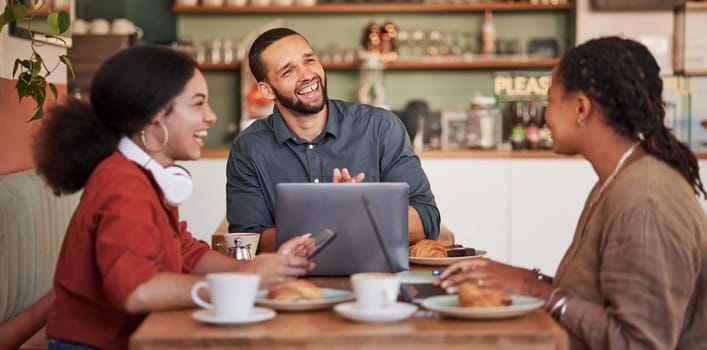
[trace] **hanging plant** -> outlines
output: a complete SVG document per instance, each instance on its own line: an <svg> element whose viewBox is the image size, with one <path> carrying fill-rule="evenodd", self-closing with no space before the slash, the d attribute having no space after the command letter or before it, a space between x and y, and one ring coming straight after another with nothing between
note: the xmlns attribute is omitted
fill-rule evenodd
<svg viewBox="0 0 707 350"><path fill-rule="evenodd" d="M47 66L46 62L38 52L38 48L46 44L46 42L38 40L32 30L32 22L35 12L46 6L46 0L33 0L29 1L15 0L7 0L4 10L0 17L0 32L6 24L13 23L17 24L25 22L29 35L32 52L28 58L17 58L14 63L12 78L17 77L16 89L21 103L24 98L29 97L36 102L35 114L27 121L39 120L44 114L43 107L48 88L56 101L58 94L57 88L53 83L47 82L47 77L58 68L60 64L65 64L72 77L75 77L71 61L67 55L60 55L57 64L53 67ZM66 32L69 28L71 21L69 14L63 10L56 11L50 10L46 18L47 26L51 32L44 37L61 43L67 48L66 41L60 35Z"/></svg>

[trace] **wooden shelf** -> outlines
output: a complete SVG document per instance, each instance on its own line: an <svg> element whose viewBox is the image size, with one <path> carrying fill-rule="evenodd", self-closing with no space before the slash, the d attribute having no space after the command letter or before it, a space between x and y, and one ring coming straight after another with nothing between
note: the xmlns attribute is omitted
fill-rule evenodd
<svg viewBox="0 0 707 350"><path fill-rule="evenodd" d="M578 155L571 156L561 155L557 154L550 150L534 150L508 151L486 150L468 150L416 150L416 154L422 158L493 158L528 159L581 159L582 157ZM227 158L229 153L229 149L204 149L200 158L212 159ZM707 152L694 152L697 159L707 159Z"/></svg>
<svg viewBox="0 0 707 350"><path fill-rule="evenodd" d="M52 8L40 7L42 8L35 9L31 9L27 10L27 15L36 16L48 16L50 13L63 11L68 12L69 12L69 8Z"/></svg>
<svg viewBox="0 0 707 350"><path fill-rule="evenodd" d="M241 64L240 62L236 61L232 63L212 63L206 62L199 64L201 70L235 70L239 68Z"/></svg>
<svg viewBox="0 0 707 350"><path fill-rule="evenodd" d="M460 4L412 4L390 3L344 4L319 4L312 6L215 6L185 6L173 5L173 11L177 13L240 13L244 14L255 13L371 13L388 12L409 13L422 12L426 13L433 12L482 12L486 10L499 11L536 11L559 10L568 10L573 8L573 4L568 2L563 4L540 4L518 3L482 3Z"/></svg>
<svg viewBox="0 0 707 350"><path fill-rule="evenodd" d="M703 2L687 1L689 2L684 2L686 3L682 6L688 9L698 9L707 10L707 2Z"/></svg>
<svg viewBox="0 0 707 350"><path fill-rule="evenodd" d="M448 69L504 69L527 68L551 68L557 64L559 58L535 57L524 56L512 57L506 57L497 58L485 57L470 60L418 61L399 61L387 63L384 69L393 70L437 69L441 70ZM359 68L359 62L323 62L322 64L325 69L338 70L351 70ZM220 63L221 64L203 63L199 66L203 70L234 70L240 68L240 62L235 62L230 64Z"/></svg>
<svg viewBox="0 0 707 350"><path fill-rule="evenodd" d="M489 57L479 56L470 60L446 61L442 60L438 61L433 60L425 61L397 61L386 64L386 69L396 70L415 69L496 69L519 68L550 68L557 64L559 58L538 57L524 56L511 56Z"/></svg>

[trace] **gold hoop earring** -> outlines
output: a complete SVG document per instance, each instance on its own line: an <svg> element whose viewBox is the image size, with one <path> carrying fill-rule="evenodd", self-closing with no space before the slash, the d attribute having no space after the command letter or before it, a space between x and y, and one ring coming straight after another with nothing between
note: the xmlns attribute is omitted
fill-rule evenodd
<svg viewBox="0 0 707 350"><path fill-rule="evenodd" d="M150 152L158 152L162 150L166 145L168 140L168 131L167 127L163 122L159 121L158 122L159 124L162 128L164 134L164 138L162 143L158 149L152 149L149 145L146 138L145 134L145 129L141 130L140 136L141 140L142 143L146 150Z"/></svg>

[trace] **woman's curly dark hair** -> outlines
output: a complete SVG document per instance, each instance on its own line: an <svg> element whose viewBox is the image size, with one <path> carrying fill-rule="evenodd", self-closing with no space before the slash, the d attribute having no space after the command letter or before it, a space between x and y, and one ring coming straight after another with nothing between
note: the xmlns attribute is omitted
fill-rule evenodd
<svg viewBox="0 0 707 350"><path fill-rule="evenodd" d="M68 98L66 103L51 108L42 123L34 142L34 157L38 171L57 195L64 193L73 193L83 188L94 168L115 150L122 135L130 136L144 128L157 113L168 105L171 100L179 94L198 69L197 63L189 56L167 47L145 45L125 49L110 57L97 71L92 83L90 93L90 103L76 98Z"/></svg>
<svg viewBox="0 0 707 350"><path fill-rule="evenodd" d="M588 41L570 50L564 54L556 69L556 78L568 93L581 92L588 96L606 115L608 124L620 134L633 138L643 138L642 145L647 152L664 161L679 172L690 184L697 195L701 194L707 198L699 173L699 166L696 158L687 145L683 144L664 126L665 106L662 96L663 85L658 64L647 48L639 42L617 37L605 37Z"/></svg>

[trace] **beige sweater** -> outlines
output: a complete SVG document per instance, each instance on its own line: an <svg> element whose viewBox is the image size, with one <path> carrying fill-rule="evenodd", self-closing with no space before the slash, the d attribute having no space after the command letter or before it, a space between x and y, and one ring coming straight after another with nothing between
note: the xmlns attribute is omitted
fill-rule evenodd
<svg viewBox="0 0 707 350"><path fill-rule="evenodd" d="M707 349L707 216L689 185L680 174L658 159L648 155L626 167L606 189L603 197L596 204L596 212L587 219L588 206L583 210L572 242L560 264L554 282L555 286L564 288L571 297L561 323L570 333L571 349ZM589 198L598 190L596 185Z"/></svg>

